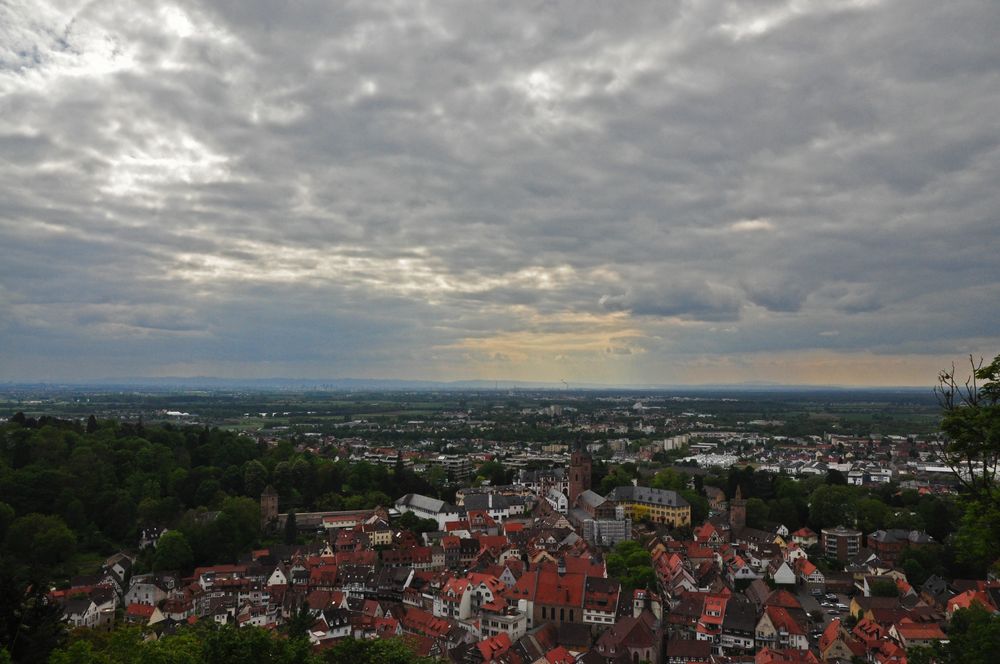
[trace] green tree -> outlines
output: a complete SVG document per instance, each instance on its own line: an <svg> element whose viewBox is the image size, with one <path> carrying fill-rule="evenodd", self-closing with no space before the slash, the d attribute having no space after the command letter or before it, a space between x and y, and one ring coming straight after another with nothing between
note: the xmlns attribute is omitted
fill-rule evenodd
<svg viewBox="0 0 1000 664"><path fill-rule="evenodd" d="M755 497L747 500L746 509L746 525L752 528L763 528L768 518L769 511L768 506L764 500Z"/></svg>
<svg viewBox="0 0 1000 664"><path fill-rule="evenodd" d="M927 532L939 542L944 542L955 529L958 522L961 517L961 511L958 505L954 500L931 495L922 497L916 508L927 528Z"/></svg>
<svg viewBox="0 0 1000 664"><path fill-rule="evenodd" d="M310 610L308 601L303 601L298 611L287 620L286 620L283 631L289 638L308 638L308 633L310 629L316 622L316 618Z"/></svg>
<svg viewBox="0 0 1000 664"><path fill-rule="evenodd" d="M64 563L72 557L76 546L76 537L59 516L32 513L14 520L8 529L5 540L5 547L17 560L32 566L40 565L55 566Z"/></svg>
<svg viewBox="0 0 1000 664"><path fill-rule="evenodd" d="M1000 646L1000 616L996 616L980 606L974 605L970 608L957 610L952 618L948 632L948 641L936 643L929 647L910 648L907 653L907 661L911 664L991 664L997 660L997 653Z"/></svg>
<svg viewBox="0 0 1000 664"><path fill-rule="evenodd" d="M158 539L153 559L153 571L176 570L180 571L190 569L194 558L193 551L184 534L177 530L173 530L162 534Z"/></svg>
<svg viewBox="0 0 1000 664"><path fill-rule="evenodd" d="M298 539L298 531L296 514L294 510L289 510L286 519L284 529L284 540L285 544L291 545L296 543Z"/></svg>
<svg viewBox="0 0 1000 664"><path fill-rule="evenodd" d="M252 460L243 465L243 483L244 489L249 496L254 497L259 496L267 485L268 477L268 472L266 467L258 460Z"/></svg>
<svg viewBox="0 0 1000 664"><path fill-rule="evenodd" d="M324 653L322 661L326 664L433 664L439 660L433 658L418 656L402 638L389 638L391 639L365 640L345 639Z"/></svg>
<svg viewBox="0 0 1000 664"><path fill-rule="evenodd" d="M426 532L433 532L438 530L438 524L436 520L432 519L425 519L418 517L414 512L405 512L395 519L395 525L403 529L409 530L419 536Z"/></svg>
<svg viewBox="0 0 1000 664"><path fill-rule="evenodd" d="M655 574L651 565L650 554L636 541L625 541L619 543L606 558L606 564L609 577L616 579L621 583L623 592L627 592L637 588L644 588L655 581Z"/></svg>
<svg viewBox="0 0 1000 664"><path fill-rule="evenodd" d="M827 471L826 478L826 483L836 485L846 485L848 484L846 476L840 471L836 469L831 469Z"/></svg>
<svg viewBox="0 0 1000 664"><path fill-rule="evenodd" d="M984 574L988 567L998 559L1000 548L1000 505L990 502L967 501L953 544L957 561L963 565L974 575Z"/></svg>
<svg viewBox="0 0 1000 664"><path fill-rule="evenodd" d="M492 486L503 485L509 483L513 473L507 470L502 463L495 461L488 461L479 466L477 470L477 475L481 476L485 479L490 481Z"/></svg>
<svg viewBox="0 0 1000 664"><path fill-rule="evenodd" d="M688 488L688 477L671 468L665 468L656 473L650 482L650 487L658 489L680 491Z"/></svg>
<svg viewBox="0 0 1000 664"><path fill-rule="evenodd" d="M602 495L606 495L610 493L618 486L627 486L631 485L633 476L625 469L621 466L615 466L609 472L601 481L600 490Z"/></svg>
<svg viewBox="0 0 1000 664"><path fill-rule="evenodd" d="M987 366L981 358L977 363L970 355L971 374L963 381L957 377L955 367L939 373L936 392L943 411L941 429L946 435L946 440L940 451L941 458L953 469L973 501L997 502L997 472L1000 461L1000 354Z"/></svg>
<svg viewBox="0 0 1000 664"><path fill-rule="evenodd" d="M799 508L793 499L785 497L774 500L769 504L769 517L771 521L784 525L791 531L797 530L803 524Z"/></svg>
<svg viewBox="0 0 1000 664"><path fill-rule="evenodd" d="M981 574L990 563L997 561L997 553L1000 549L1000 488L997 484L997 467L1000 462L1000 355L987 365L970 357L971 373L965 380L957 378L955 367L939 373L936 391L942 410L941 428L946 436L938 454L955 472L965 491L962 520L955 536L956 559Z"/></svg>
<svg viewBox="0 0 1000 664"><path fill-rule="evenodd" d="M15 511L10 505L4 502L0 502L0 542L5 538L8 528L15 518Z"/></svg>
<svg viewBox="0 0 1000 664"><path fill-rule="evenodd" d="M899 597L899 591L898 587L892 578L875 578L870 585L871 596L876 597Z"/></svg>
<svg viewBox="0 0 1000 664"><path fill-rule="evenodd" d="M880 500L876 498L865 498L858 501L856 506L858 527L863 533L867 534L884 527L888 514L888 507Z"/></svg>
<svg viewBox="0 0 1000 664"><path fill-rule="evenodd" d="M818 532L822 528L840 525L853 526L857 517L856 506L856 493L852 487L846 486L824 484L813 491L810 497L809 517L812 528Z"/></svg>
<svg viewBox="0 0 1000 664"><path fill-rule="evenodd" d="M0 560L0 649L5 649L15 662L40 663L47 661L50 652L64 642L66 630L61 607L46 597L48 585L44 578L38 576L19 578L14 574L15 565L8 560Z"/></svg>
<svg viewBox="0 0 1000 664"><path fill-rule="evenodd" d="M701 524L708 516L710 509L708 501L703 495L692 489L684 489L678 492L691 506L691 518L692 524Z"/></svg>

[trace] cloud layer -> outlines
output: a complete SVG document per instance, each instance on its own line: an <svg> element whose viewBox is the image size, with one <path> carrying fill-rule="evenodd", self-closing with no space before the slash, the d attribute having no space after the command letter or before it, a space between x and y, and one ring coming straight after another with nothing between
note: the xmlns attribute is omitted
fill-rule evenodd
<svg viewBox="0 0 1000 664"><path fill-rule="evenodd" d="M1000 353L1000 85L1000 10L978 0L654 2L623 7L594 3L296 2L76 3L14 0L0 9L0 380L166 375L537 379L638 383L763 380L872 384L926 384L952 358Z"/></svg>

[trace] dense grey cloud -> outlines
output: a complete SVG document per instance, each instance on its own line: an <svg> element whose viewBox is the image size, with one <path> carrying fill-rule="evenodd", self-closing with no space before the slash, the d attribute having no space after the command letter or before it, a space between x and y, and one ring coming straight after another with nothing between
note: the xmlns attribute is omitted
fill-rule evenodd
<svg viewBox="0 0 1000 664"><path fill-rule="evenodd" d="M0 16L0 380L170 375L531 379L647 383L764 379L792 382L920 383L955 356L1000 353L1000 190L999 11L990 2L906 0L699 2L502 4L496 3L326 2L47 2L7 0Z"/></svg>

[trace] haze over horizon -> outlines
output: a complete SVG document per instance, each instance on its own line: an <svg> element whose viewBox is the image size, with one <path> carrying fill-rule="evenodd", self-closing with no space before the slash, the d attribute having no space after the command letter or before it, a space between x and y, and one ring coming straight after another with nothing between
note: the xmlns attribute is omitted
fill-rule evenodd
<svg viewBox="0 0 1000 664"><path fill-rule="evenodd" d="M620 385L740 384L926 386L950 363L1000 354L1000 40L1000 12L994 4L970 0L683 1L612 5L554 2L528 6L488 3L186 1L147 3L12 0L0 11L0 382L175 376L253 378L535 381Z"/></svg>

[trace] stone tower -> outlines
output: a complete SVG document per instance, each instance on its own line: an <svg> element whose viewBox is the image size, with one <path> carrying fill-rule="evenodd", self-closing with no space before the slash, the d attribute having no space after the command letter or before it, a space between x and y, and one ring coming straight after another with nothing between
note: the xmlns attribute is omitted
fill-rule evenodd
<svg viewBox="0 0 1000 664"><path fill-rule="evenodd" d="M277 521L278 513L278 503L279 495L271 485L268 485L261 494L260 501L260 507L261 529L264 530Z"/></svg>
<svg viewBox="0 0 1000 664"><path fill-rule="evenodd" d="M735 532L743 529L746 525L746 501L742 498L741 487L737 485L736 494L730 502L729 520L731 531Z"/></svg>
<svg viewBox="0 0 1000 664"><path fill-rule="evenodd" d="M592 458L581 446L573 451L570 462L569 471L569 478L568 495L569 509L573 509L580 494L591 488L591 474Z"/></svg>

